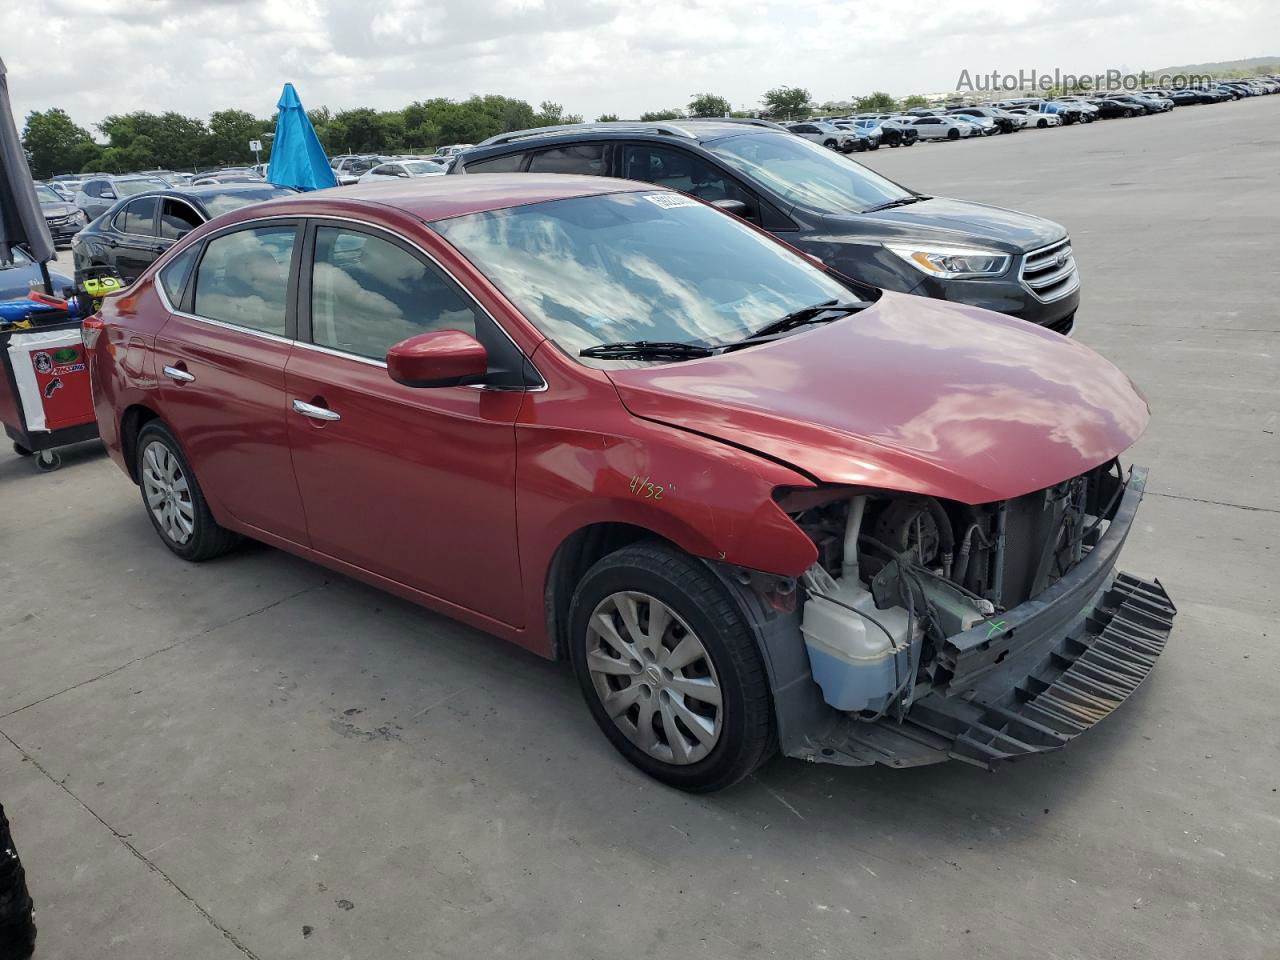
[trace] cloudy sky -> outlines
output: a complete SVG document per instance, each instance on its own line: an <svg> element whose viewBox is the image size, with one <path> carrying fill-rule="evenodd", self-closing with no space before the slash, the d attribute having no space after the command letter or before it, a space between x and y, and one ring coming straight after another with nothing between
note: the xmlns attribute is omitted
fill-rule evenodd
<svg viewBox="0 0 1280 960"><path fill-rule="evenodd" d="M1274 0L1021 0L977 4L926 0L441 0L0 0L0 55L7 63L15 115L60 105L87 128L109 113L143 109L201 115L230 106L270 116L282 82L293 80L307 106L396 108L418 99L497 92L536 103L549 99L590 118L606 111L632 117L647 109L682 106L698 91L718 92L739 108L755 107L763 90L779 85L804 86L821 102L884 88L895 95L953 90L962 69L975 74L1027 70L1087 73L1274 55L1280 58L1280 17Z"/></svg>

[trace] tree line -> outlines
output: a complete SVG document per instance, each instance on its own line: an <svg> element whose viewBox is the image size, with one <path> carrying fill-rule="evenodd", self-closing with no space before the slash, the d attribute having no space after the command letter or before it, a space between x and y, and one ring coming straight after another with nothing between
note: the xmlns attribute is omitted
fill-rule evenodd
<svg viewBox="0 0 1280 960"><path fill-rule="evenodd" d="M99 138L75 123L60 107L28 113L22 137L34 176L40 179L63 173L97 172L118 173L149 169L194 170L255 161L250 140L263 142L262 161L268 161L276 117L262 118L235 108L213 112L207 120L170 111L158 114L142 111L108 116L95 125ZM448 143L476 143L502 132L583 121L582 115L566 114L561 104L545 101L535 108L525 101L495 94L459 100L436 98L414 102L399 110L351 109L334 112L324 106L307 112L326 153L431 153L435 148ZM711 93L695 94L685 107L642 113L638 119L647 122L693 117L764 116L776 119L798 119L820 112L888 111L926 105L923 97L908 97L900 103L883 91L838 102L814 103L807 89L783 86L765 92L760 110L735 112L727 98ZM620 119L613 113L596 118L601 121Z"/></svg>

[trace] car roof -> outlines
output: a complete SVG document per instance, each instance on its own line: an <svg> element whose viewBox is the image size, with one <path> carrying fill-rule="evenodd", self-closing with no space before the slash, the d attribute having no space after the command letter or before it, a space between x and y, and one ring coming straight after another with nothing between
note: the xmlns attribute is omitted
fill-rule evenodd
<svg viewBox="0 0 1280 960"><path fill-rule="evenodd" d="M650 192L664 190L651 184L611 178L554 174L473 174L466 177L395 179L365 182L272 200L246 208L245 220L258 216L287 214L324 216L344 209L355 212L370 204L404 211L426 222L548 201L623 192Z"/></svg>

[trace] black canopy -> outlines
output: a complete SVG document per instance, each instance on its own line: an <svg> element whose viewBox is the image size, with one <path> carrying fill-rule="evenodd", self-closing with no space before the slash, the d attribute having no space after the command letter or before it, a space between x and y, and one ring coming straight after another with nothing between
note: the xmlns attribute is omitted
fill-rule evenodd
<svg viewBox="0 0 1280 960"><path fill-rule="evenodd" d="M12 261L11 246L22 244L43 269L47 289L49 285L46 263L55 257L54 245L36 194L25 152L20 141L10 105L6 68L0 58L0 263Z"/></svg>

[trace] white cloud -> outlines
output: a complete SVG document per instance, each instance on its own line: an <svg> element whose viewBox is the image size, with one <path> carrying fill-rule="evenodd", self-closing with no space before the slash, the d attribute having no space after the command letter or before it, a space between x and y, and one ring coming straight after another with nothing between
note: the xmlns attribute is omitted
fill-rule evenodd
<svg viewBox="0 0 1280 960"><path fill-rule="evenodd" d="M589 117L606 111L634 116L646 109L682 106L697 91L722 93L737 107L755 107L765 89L782 84L806 86L818 100L843 99L878 88L900 95L952 89L962 68L974 74L1028 69L1085 73L1280 53L1280 23L1269 0L1004 0L982 6L927 0L650 0L646 4L608 0L386 0L374 4L324 0L6 0L0 7L0 33L16 115L60 105L86 127L110 113L142 109L201 115L229 106L268 116L286 79L294 82L307 106L394 108L427 97L498 93L538 102L549 98Z"/></svg>

